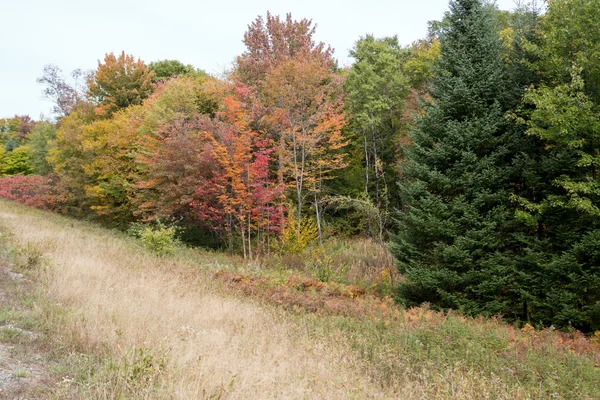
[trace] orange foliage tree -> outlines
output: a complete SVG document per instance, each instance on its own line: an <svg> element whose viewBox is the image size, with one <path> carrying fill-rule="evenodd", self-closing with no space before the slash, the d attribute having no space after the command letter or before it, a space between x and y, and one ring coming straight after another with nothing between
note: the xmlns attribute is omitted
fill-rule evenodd
<svg viewBox="0 0 600 400"><path fill-rule="evenodd" d="M250 127L251 115L246 108L248 104L242 101L247 93L238 90L224 97L221 110L216 117L224 124L218 136L213 132L206 131L205 136L211 147L211 154L216 163L210 184L196 186L196 200L193 205L203 217L221 223L221 227L227 231L230 247L232 247L233 234L236 230L241 237L242 250L245 257L252 257L253 236L259 248L254 250L268 251L272 235L280 231L282 222L280 212L283 187L277 183L270 169L273 151L271 140L262 137Z"/></svg>
<svg viewBox="0 0 600 400"><path fill-rule="evenodd" d="M103 116L111 116L114 112L132 105L138 105L153 92L152 79L154 75L153 71L147 67L141 59L136 60L132 55L127 55L124 51L117 57L114 53L106 54L103 63L99 61L97 70L88 77L88 95L98 103L97 114Z"/></svg>
<svg viewBox="0 0 600 400"><path fill-rule="evenodd" d="M279 127L278 136L281 160L281 168L286 183L295 193L298 223L302 217L302 208L307 197L313 201L320 238L321 234L319 195L323 188L323 181L332 177L332 172L346 166L344 155L340 150L348 143L341 133L345 123L345 116L343 110L341 77L330 72L329 66L316 59L295 58L282 63L268 72L262 89L264 97L271 106L271 111L268 117L271 123Z"/></svg>
<svg viewBox="0 0 600 400"><path fill-rule="evenodd" d="M303 207L309 198L313 203L321 238L321 212L319 204L319 195L323 189L323 181L331 177L332 172L345 166L344 157L341 150L347 143L342 134L345 118L342 108L343 103L342 77L334 72L335 66L331 48L313 41L315 29L310 20L294 21L289 13L284 21L268 13L265 22L260 16L250 25L244 37L247 50L237 60L237 65L232 77L236 85L253 93L255 101L253 109L255 124L263 136L272 139L275 145L278 167L279 183L287 185L296 203L298 222L302 219Z"/></svg>

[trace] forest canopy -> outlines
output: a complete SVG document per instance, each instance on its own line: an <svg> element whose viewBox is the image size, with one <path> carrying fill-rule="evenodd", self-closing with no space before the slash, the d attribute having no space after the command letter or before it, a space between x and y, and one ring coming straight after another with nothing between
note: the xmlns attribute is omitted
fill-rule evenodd
<svg viewBox="0 0 600 400"><path fill-rule="evenodd" d="M469 315L501 315L508 320L589 332L600 329L600 107L600 32L598 28L599 0L553 0L543 9L522 3L510 13L482 0L453 0L443 20L430 23L428 37L404 47L398 37L361 36L350 51L354 64L340 69L331 47L316 40L313 21L268 13L251 22L242 38L245 48L226 77L216 77L178 60L144 61L126 52L106 54L94 71L75 70L68 79L56 65L46 65L39 80L45 97L53 103L54 120L36 121L25 115L0 119L0 196L26 204L96 221L125 230L137 224L170 224L188 244L236 253L251 260L273 253L298 254L311 244L325 247L332 238L361 236L391 250L401 279L394 281L394 296L407 307L427 303L435 309L455 309Z"/></svg>

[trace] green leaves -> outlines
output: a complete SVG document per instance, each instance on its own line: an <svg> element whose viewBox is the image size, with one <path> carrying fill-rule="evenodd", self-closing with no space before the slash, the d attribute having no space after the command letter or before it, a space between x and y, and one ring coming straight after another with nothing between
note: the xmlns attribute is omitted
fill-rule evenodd
<svg viewBox="0 0 600 400"><path fill-rule="evenodd" d="M185 65L177 60L162 60L150 64L149 67L154 73L153 82L165 81L171 78L187 75L192 75L196 73L196 69L191 65Z"/></svg>
<svg viewBox="0 0 600 400"><path fill-rule="evenodd" d="M29 135L27 139L27 144L29 148L28 161L33 173L37 175L47 175L52 171L52 167L47 159L51 147L56 138L56 128L48 122L39 122Z"/></svg>

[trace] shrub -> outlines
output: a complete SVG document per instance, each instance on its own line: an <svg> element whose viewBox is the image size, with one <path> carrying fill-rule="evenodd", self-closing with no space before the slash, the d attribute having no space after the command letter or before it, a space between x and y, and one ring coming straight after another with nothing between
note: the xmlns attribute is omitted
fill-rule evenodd
<svg viewBox="0 0 600 400"><path fill-rule="evenodd" d="M132 224L129 230L130 234L139 238L146 247L153 252L160 255L173 255L178 245L178 241L176 238L177 228L173 226L166 226L159 221L155 226L139 224Z"/></svg>
<svg viewBox="0 0 600 400"><path fill-rule="evenodd" d="M69 201L68 191L51 177L35 176L14 175L0 178L0 197L31 207L55 212L64 213L66 207Z"/></svg>
<svg viewBox="0 0 600 400"><path fill-rule="evenodd" d="M293 207L289 207L287 219L287 223L281 234L281 238L278 244L278 251L282 254L300 254L308 245L316 240L318 236L318 229L315 221L307 217L303 217L299 223L296 217L296 212Z"/></svg>

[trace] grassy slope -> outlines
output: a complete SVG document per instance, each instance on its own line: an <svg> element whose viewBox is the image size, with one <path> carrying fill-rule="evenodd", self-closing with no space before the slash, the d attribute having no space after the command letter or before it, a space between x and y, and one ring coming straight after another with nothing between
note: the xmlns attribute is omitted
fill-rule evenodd
<svg viewBox="0 0 600 400"><path fill-rule="evenodd" d="M343 290L308 283L300 286L284 272L285 278L235 278L223 286L221 279L213 279L215 269L233 269L227 257L182 249L172 257L158 257L148 253L131 238L84 223L0 201L0 224L11 236L8 243L22 251L10 253L24 266L36 266L27 272L45 290L31 299L27 306L40 312L33 314L40 324L53 355L57 381L70 383L69 391L83 398L114 398L122 394L128 398L362 398L596 398L600 391L599 344L580 336L518 330L499 321L467 319L459 315L435 313L425 308L402 310L388 302L369 297L343 296ZM305 312L316 304L329 312ZM227 289L241 286L243 295ZM269 304L282 304L290 307L274 307Z"/></svg>

